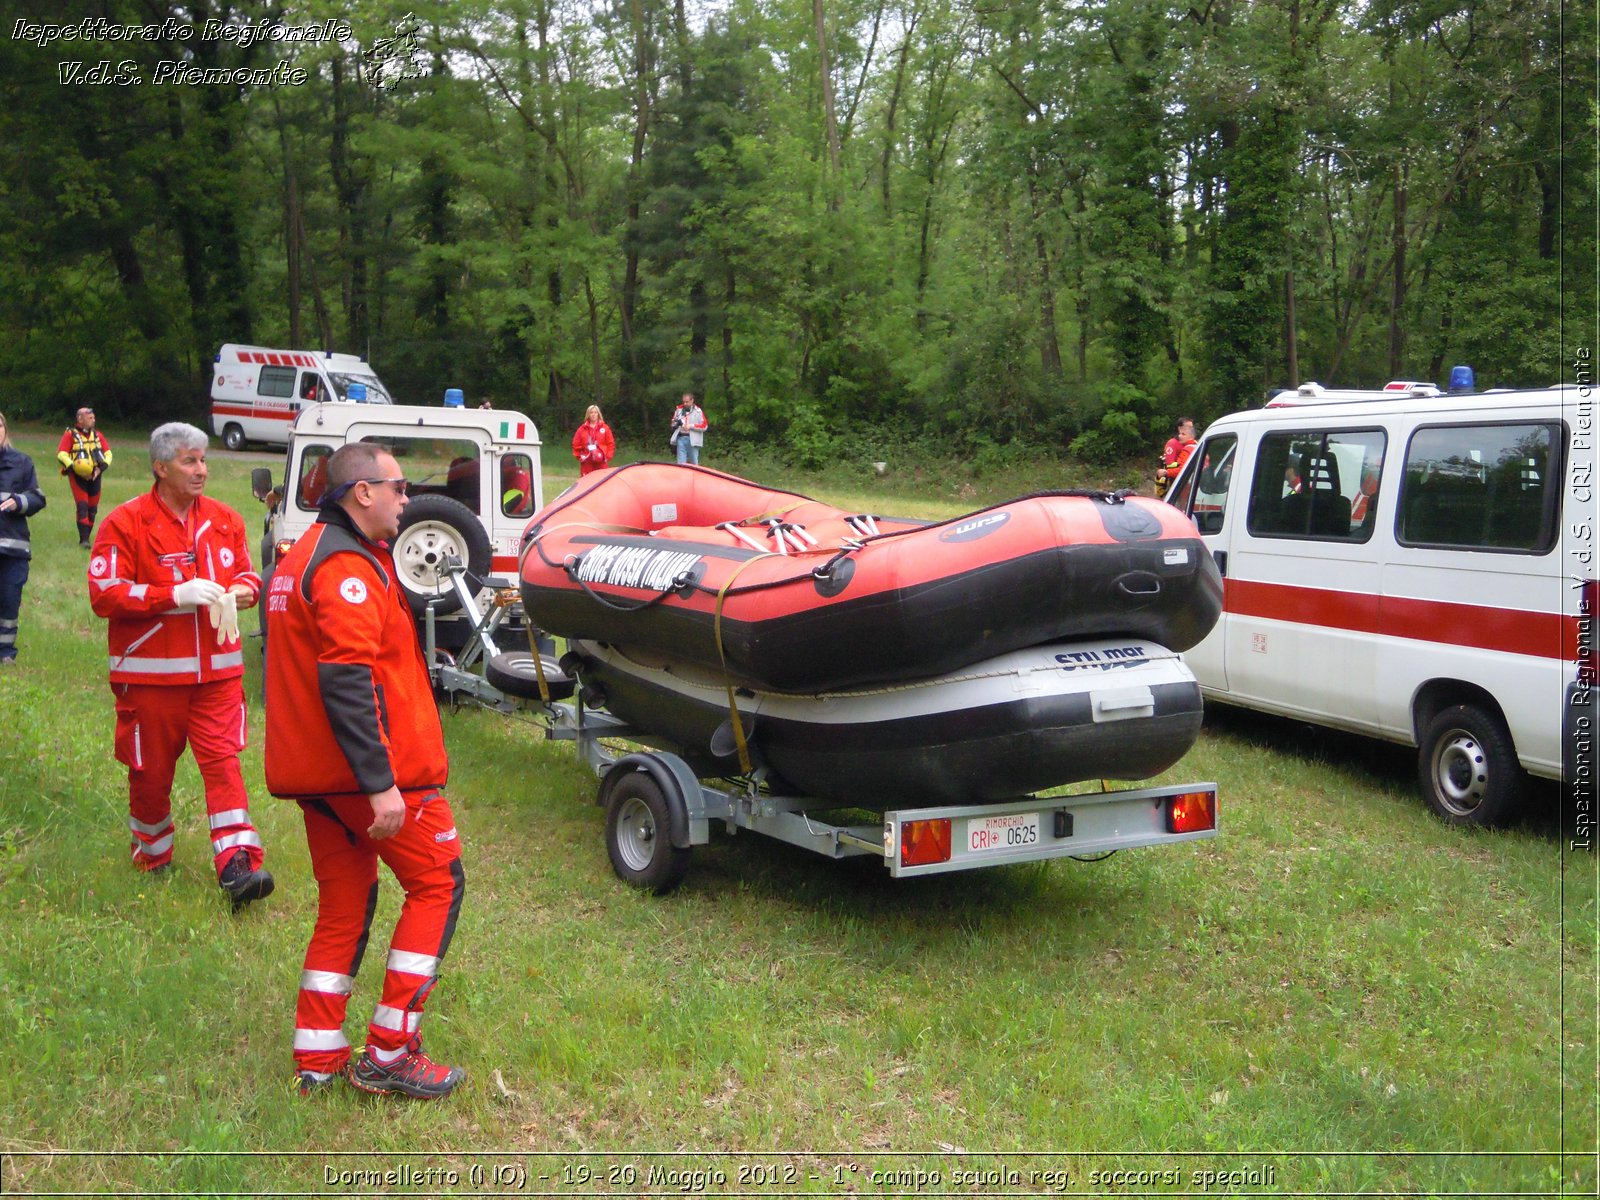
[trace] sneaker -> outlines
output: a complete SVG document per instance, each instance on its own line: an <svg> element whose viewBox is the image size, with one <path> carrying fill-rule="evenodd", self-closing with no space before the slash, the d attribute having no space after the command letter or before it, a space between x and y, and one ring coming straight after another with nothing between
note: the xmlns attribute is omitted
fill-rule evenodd
<svg viewBox="0 0 1600 1200"><path fill-rule="evenodd" d="M0 667L17 667L17 658L13 656L9 657L0 658Z"/></svg>
<svg viewBox="0 0 1600 1200"><path fill-rule="evenodd" d="M374 1059L369 1048L347 1070L347 1078L354 1087L370 1093L398 1093L418 1099L442 1098L454 1090L466 1077L463 1069L433 1063L421 1049L420 1037L413 1037L402 1056L389 1064L383 1064Z"/></svg>
<svg viewBox="0 0 1600 1200"><path fill-rule="evenodd" d="M307 1097L331 1090L337 1076L331 1073L326 1074L307 1070L300 1070L295 1073L294 1086L300 1096Z"/></svg>
<svg viewBox="0 0 1600 1200"><path fill-rule="evenodd" d="M219 877L219 885L231 897L234 912L254 901L270 895L276 885L273 877L265 869L251 869L248 853L242 849L236 851L224 867Z"/></svg>

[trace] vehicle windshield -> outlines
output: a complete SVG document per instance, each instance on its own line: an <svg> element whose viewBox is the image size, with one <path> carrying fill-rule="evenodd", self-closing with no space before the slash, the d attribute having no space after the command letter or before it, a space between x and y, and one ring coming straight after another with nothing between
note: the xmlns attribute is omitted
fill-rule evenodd
<svg viewBox="0 0 1600 1200"><path fill-rule="evenodd" d="M349 386L355 383L364 384L367 390L366 404L392 404L393 402L385 387L375 375L355 373L343 373L329 371L328 377L336 391L338 400L347 400Z"/></svg>

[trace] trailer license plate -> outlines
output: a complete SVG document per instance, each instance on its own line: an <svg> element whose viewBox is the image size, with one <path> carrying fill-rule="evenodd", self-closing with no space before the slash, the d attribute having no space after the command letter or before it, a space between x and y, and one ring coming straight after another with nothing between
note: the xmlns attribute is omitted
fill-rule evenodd
<svg viewBox="0 0 1600 1200"><path fill-rule="evenodd" d="M1040 840L1040 813L1034 812L972 819L968 825L968 851L982 852L1029 848L1038 845Z"/></svg>

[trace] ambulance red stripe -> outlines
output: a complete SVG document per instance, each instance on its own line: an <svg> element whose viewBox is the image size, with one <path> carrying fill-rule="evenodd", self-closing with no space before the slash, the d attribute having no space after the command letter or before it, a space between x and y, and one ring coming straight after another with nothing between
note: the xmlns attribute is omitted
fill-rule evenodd
<svg viewBox="0 0 1600 1200"><path fill-rule="evenodd" d="M214 416L234 416L291 422L298 413L286 409L276 410L264 408L258 408L248 405L229 405L214 401L212 409Z"/></svg>
<svg viewBox="0 0 1600 1200"><path fill-rule="evenodd" d="M1229 578L1225 580L1224 613L1260 618L1535 657L1576 661L1579 646L1577 616L1435 601L1361 594Z"/></svg>

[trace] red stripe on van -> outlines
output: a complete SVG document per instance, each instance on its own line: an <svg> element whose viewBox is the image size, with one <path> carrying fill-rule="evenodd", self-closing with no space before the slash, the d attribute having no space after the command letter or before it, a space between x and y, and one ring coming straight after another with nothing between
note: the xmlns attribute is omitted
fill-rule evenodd
<svg viewBox="0 0 1600 1200"><path fill-rule="evenodd" d="M1578 620L1576 616L1395 597L1354 593L1230 579L1226 580L1224 610L1231 613L1407 639L1434 642L1536 657L1575 661L1578 648Z"/></svg>
<svg viewBox="0 0 1600 1200"><path fill-rule="evenodd" d="M266 357L268 362L272 365L287 365L284 360L284 356L278 353L269 353Z"/></svg>
<svg viewBox="0 0 1600 1200"><path fill-rule="evenodd" d="M248 405L229 405L214 403L212 409L213 414L220 416L234 416L258 419L292 421L297 414L286 410L259 409Z"/></svg>

